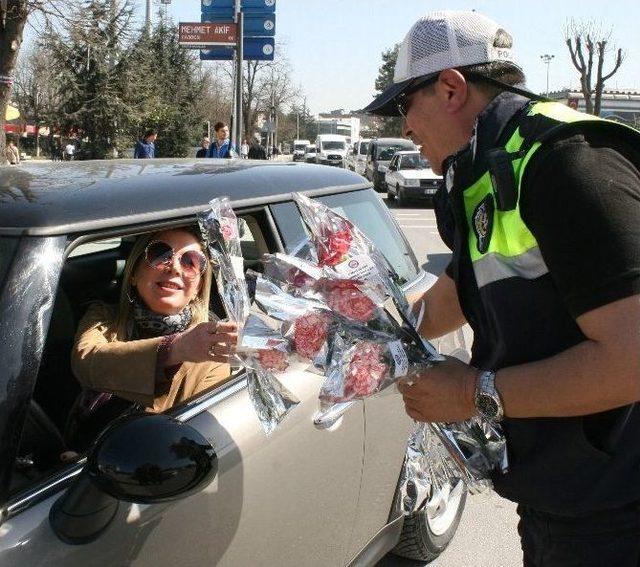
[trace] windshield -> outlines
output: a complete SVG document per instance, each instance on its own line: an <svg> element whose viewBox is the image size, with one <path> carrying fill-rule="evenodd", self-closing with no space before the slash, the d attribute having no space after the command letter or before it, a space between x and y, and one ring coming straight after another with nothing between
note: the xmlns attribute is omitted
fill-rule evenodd
<svg viewBox="0 0 640 567"><path fill-rule="evenodd" d="M306 147L306 145L304 144L295 144L294 147L295 151L296 150L304 151Z"/></svg>
<svg viewBox="0 0 640 567"><path fill-rule="evenodd" d="M411 154L405 155L401 157L400 165L399 169L425 169L430 167L428 162L420 153Z"/></svg>
<svg viewBox="0 0 640 567"><path fill-rule="evenodd" d="M307 146L306 149L306 153L315 153L316 151L316 146Z"/></svg>
<svg viewBox="0 0 640 567"><path fill-rule="evenodd" d="M384 145L379 145L377 148L376 159L379 160L386 161L390 160L397 151L410 150L416 149L415 147L410 141L405 143L401 143Z"/></svg>
<svg viewBox="0 0 640 567"><path fill-rule="evenodd" d="M337 141L325 141L321 143L324 150L344 150L345 148L345 142Z"/></svg>

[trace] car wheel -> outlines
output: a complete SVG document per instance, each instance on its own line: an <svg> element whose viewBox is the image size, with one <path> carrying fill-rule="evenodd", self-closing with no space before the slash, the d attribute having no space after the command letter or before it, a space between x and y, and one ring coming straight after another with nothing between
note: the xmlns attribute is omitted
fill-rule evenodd
<svg viewBox="0 0 640 567"><path fill-rule="evenodd" d="M406 205L407 201L407 199L399 185L396 185L396 193L398 204L401 206Z"/></svg>
<svg viewBox="0 0 640 567"><path fill-rule="evenodd" d="M446 548L453 538L457 529L465 506L467 493L466 487L460 479L454 486L448 485L432 495L421 510L405 517L403 528L399 541L392 553L401 557L418 561L429 562L438 557Z"/></svg>

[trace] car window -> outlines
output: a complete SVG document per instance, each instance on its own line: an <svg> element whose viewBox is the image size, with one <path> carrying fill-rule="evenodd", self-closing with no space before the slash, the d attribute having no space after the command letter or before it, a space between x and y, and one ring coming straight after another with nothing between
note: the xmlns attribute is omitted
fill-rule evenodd
<svg viewBox="0 0 640 567"><path fill-rule="evenodd" d="M403 144L400 143L396 144L389 144L379 145L377 149L376 159L384 161L390 159L398 151L406 150L410 150L414 149L413 144L409 143Z"/></svg>
<svg viewBox="0 0 640 567"><path fill-rule="evenodd" d="M417 276L418 266L413 253L394 223L384 205L372 190L363 190L321 197L317 198L337 212L350 220L371 239L375 246L379 248L404 282L412 281ZM307 237L307 233L301 219L300 214L294 202L287 202L271 206L287 253L294 253Z"/></svg>
<svg viewBox="0 0 640 567"><path fill-rule="evenodd" d="M364 155L368 152L369 143L364 142L366 143L361 143L359 149L359 153L360 155Z"/></svg>
<svg viewBox="0 0 640 567"><path fill-rule="evenodd" d="M403 155L401 162L400 169L425 169L429 167L427 160L418 153Z"/></svg>
<svg viewBox="0 0 640 567"><path fill-rule="evenodd" d="M0 282L3 282L7 271L15 252L18 242L18 238L14 237L0 237Z"/></svg>
<svg viewBox="0 0 640 567"><path fill-rule="evenodd" d="M340 141L325 141L322 143L323 149L328 150L334 150L341 149L339 150L345 149L345 143Z"/></svg>
<svg viewBox="0 0 640 567"><path fill-rule="evenodd" d="M14 493L51 474L67 463L77 461L88 445L112 420L135 407L130 400L97 391L86 397L88 390L83 390L71 361L75 340L85 313L97 302L112 306L114 317L119 305L125 262L136 241L137 235L132 234L114 238L103 239L79 244L66 258L54 304L34 393L16 465L17 469L11 489ZM264 211L252 213L238 214L241 247L247 269L261 270L261 256L274 247L273 238L266 234L268 228ZM2 238L0 242L0 278L6 269L18 239ZM218 377L212 382L205 373L202 382L204 389L197 389L176 401L175 406L211 388L216 388L227 381L230 376ZM209 309L220 317L227 317L214 281L211 286ZM87 408L91 408L92 413L86 414ZM67 461L61 461L63 453Z"/></svg>

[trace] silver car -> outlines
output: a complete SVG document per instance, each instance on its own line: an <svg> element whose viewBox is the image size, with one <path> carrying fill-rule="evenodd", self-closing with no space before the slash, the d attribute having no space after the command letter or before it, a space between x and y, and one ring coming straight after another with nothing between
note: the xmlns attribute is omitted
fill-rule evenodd
<svg viewBox="0 0 640 567"><path fill-rule="evenodd" d="M190 225L213 197L228 195L246 227L242 241L245 266L260 270L262 253L293 250L307 236L290 192L301 191L352 219L380 248L404 280L408 296L415 298L431 283L384 204L365 179L346 170L280 162L171 160L160 159L30 164L21 169L0 167L0 360L0 567L29 566L251 566L372 565L390 551L415 559L432 560L446 547L457 527L467 494L461 484L430 495L421 512L407 518L400 515L396 491L411 423L404 412L400 395L385 395L338 407L330 413L319 413L317 398L321 378L308 372L287 372L282 383L302 401L269 437L264 434L248 398L246 377L241 367L222 384L161 415L140 415L113 420L85 454L66 453L64 428L79 387L70 370L69 356L78 320L90 299L110 300L117 295L124 262L135 235L161 228ZM464 356L467 347L462 334L447 338L446 348ZM210 307L224 317L220 302Z"/></svg>

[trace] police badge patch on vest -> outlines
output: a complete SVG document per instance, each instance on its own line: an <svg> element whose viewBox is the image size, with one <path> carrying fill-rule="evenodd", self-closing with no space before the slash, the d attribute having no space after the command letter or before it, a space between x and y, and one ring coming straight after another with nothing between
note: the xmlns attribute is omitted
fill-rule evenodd
<svg viewBox="0 0 640 567"><path fill-rule="evenodd" d="M474 212L472 219L472 225L477 241L477 249L482 255L487 251L490 241L493 227L494 207L493 195L489 194L479 203Z"/></svg>

